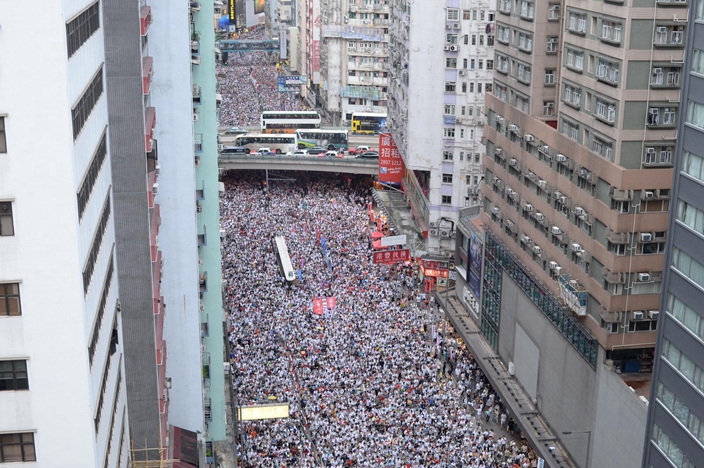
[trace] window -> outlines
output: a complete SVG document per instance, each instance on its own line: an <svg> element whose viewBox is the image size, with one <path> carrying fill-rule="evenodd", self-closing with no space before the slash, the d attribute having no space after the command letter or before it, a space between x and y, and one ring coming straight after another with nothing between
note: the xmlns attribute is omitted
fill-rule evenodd
<svg viewBox="0 0 704 468"><path fill-rule="evenodd" d="M493 89L493 84L491 83L486 83L486 88L485 86L486 93L492 93Z"/></svg>
<svg viewBox="0 0 704 468"><path fill-rule="evenodd" d="M482 70L484 65L484 61L481 59L479 59L478 62L478 69L481 70Z"/></svg>
<svg viewBox="0 0 704 468"><path fill-rule="evenodd" d="M446 161L452 161L453 159L453 152L451 151L443 151L443 160Z"/></svg>
<svg viewBox="0 0 704 468"><path fill-rule="evenodd" d="M36 461L36 456L34 442L33 433L7 433L5 434L0 434L0 463L25 462L31 462Z"/></svg>
<svg viewBox="0 0 704 468"><path fill-rule="evenodd" d="M0 153L7 153L7 144L5 126L5 117L0 117Z"/></svg>
<svg viewBox="0 0 704 468"><path fill-rule="evenodd" d="M597 97L596 103L595 114L603 120L605 120L610 123L614 123L616 115L616 111L615 106L604 101Z"/></svg>
<svg viewBox="0 0 704 468"><path fill-rule="evenodd" d="M100 335L101 327L104 316L107 306L107 301L111 290L114 271L114 266L113 257L111 254L100 297L100 301L97 310L96 317L91 336L91 340L88 348L90 365L92 366L96 351Z"/></svg>
<svg viewBox="0 0 704 468"><path fill-rule="evenodd" d="M73 19L66 24L66 30L68 54L69 59L100 27L99 2L96 2L89 7Z"/></svg>
<svg viewBox="0 0 704 468"><path fill-rule="evenodd" d="M452 203L452 196L448 195L442 195L441 199L441 203L445 205L451 205Z"/></svg>
<svg viewBox="0 0 704 468"><path fill-rule="evenodd" d="M90 84L78 101L76 105L72 109L72 114L73 134L74 140L78 137L92 111L103 93L103 68L102 64L92 79Z"/></svg>
<svg viewBox="0 0 704 468"><path fill-rule="evenodd" d="M449 184L451 184L453 181L453 174L449 174L443 173L442 176L442 183Z"/></svg>
<svg viewBox="0 0 704 468"><path fill-rule="evenodd" d="M502 13L509 14L511 11L512 0L499 0L498 10Z"/></svg>
<svg viewBox="0 0 704 468"><path fill-rule="evenodd" d="M704 128L704 104L700 104L692 101L688 101L687 114L686 118L686 122L700 128Z"/></svg>
<svg viewBox="0 0 704 468"><path fill-rule="evenodd" d="M5 316L20 316L21 314L19 283L0 283L0 317Z"/></svg>
<svg viewBox="0 0 704 468"><path fill-rule="evenodd" d="M675 442L676 441L671 440L669 436L662 431L657 424L654 427L652 438L653 442L662 450L668 460L677 468L695 468L696 465L689 460Z"/></svg>
<svg viewBox="0 0 704 468"><path fill-rule="evenodd" d="M673 125L677 122L675 122L677 110L677 108L673 107L667 107L663 108L663 124L666 125Z"/></svg>
<svg viewBox="0 0 704 468"><path fill-rule="evenodd" d="M562 132L565 135L574 140L577 140L579 135L579 127L570 123L566 121L563 121Z"/></svg>
<svg viewBox="0 0 704 468"><path fill-rule="evenodd" d="M77 200L79 219L79 221L82 217L89 201L93 189L99 175L107 154L106 132L105 130L90 163L81 185L77 194Z"/></svg>
<svg viewBox="0 0 704 468"><path fill-rule="evenodd" d="M521 3L521 7L520 16L527 19L533 19L534 17L534 10L535 6L533 2L522 0Z"/></svg>
<svg viewBox="0 0 704 468"><path fill-rule="evenodd" d="M663 68L661 67L655 67L652 69L651 80L651 84L654 85L662 85L664 82L664 77Z"/></svg>
<svg viewBox="0 0 704 468"><path fill-rule="evenodd" d="M530 83L531 73L531 68L528 66L521 63L514 62L514 74L517 79L525 83Z"/></svg>
<svg viewBox="0 0 704 468"><path fill-rule="evenodd" d="M622 27L621 23L616 23L611 21L603 20L602 23L601 35L601 39L608 41L616 42L620 42L621 40Z"/></svg>
<svg viewBox="0 0 704 468"><path fill-rule="evenodd" d="M668 312L674 316L681 324L700 339L704 341L704 318L697 312L688 306L674 295L670 294L668 298Z"/></svg>
<svg viewBox="0 0 704 468"><path fill-rule="evenodd" d="M615 84L618 80L618 65L606 60L599 59L599 63L597 69L597 77L601 79Z"/></svg>
<svg viewBox="0 0 704 468"><path fill-rule="evenodd" d="M455 45L458 43L458 37L457 35L449 34L447 35L446 36L446 44Z"/></svg>
<svg viewBox="0 0 704 468"><path fill-rule="evenodd" d="M451 69L457 68L457 59L455 58L446 58L446 68L453 68Z"/></svg>
<svg viewBox="0 0 704 468"><path fill-rule="evenodd" d="M470 69L473 70L475 69L476 63L475 59L471 59L470 62Z"/></svg>
<svg viewBox="0 0 704 468"><path fill-rule="evenodd" d="M517 44L518 48L528 52L532 52L532 46L533 40L532 35L523 33L518 33L518 40Z"/></svg>
<svg viewBox="0 0 704 468"><path fill-rule="evenodd" d="M674 268L678 270L682 274L696 284L703 288L704 288L704 265L678 248L673 248L673 258L672 263Z"/></svg>
<svg viewBox="0 0 704 468"><path fill-rule="evenodd" d="M445 92L455 92L456 88L456 82L451 82L447 81L449 82L445 82Z"/></svg>
<svg viewBox="0 0 704 468"><path fill-rule="evenodd" d="M455 136L455 129L453 128L444 128L444 137L447 138L454 138Z"/></svg>
<svg viewBox="0 0 704 468"><path fill-rule="evenodd" d="M8 201L0 201L0 237L5 236L14 236L14 228L12 208L12 202Z"/></svg>
<svg viewBox="0 0 704 468"><path fill-rule="evenodd" d="M444 108L444 114L447 115L455 115L455 105L445 105Z"/></svg>
<svg viewBox="0 0 704 468"><path fill-rule="evenodd" d="M471 38L471 43L472 45L476 45L477 40L476 42L477 37L476 35L472 35Z"/></svg>
<svg viewBox="0 0 704 468"><path fill-rule="evenodd" d="M499 25L497 29L497 33L498 33L496 38L499 42L504 44L508 44L510 39L510 28L503 26Z"/></svg>
<svg viewBox="0 0 704 468"><path fill-rule="evenodd" d="M584 53L571 49L567 49L567 55L566 62L567 66L571 67L571 68L579 70L583 70L584 64Z"/></svg>
<svg viewBox="0 0 704 468"><path fill-rule="evenodd" d="M546 69L545 72L544 83L547 85L554 85L555 83L555 70L553 69Z"/></svg>
<svg viewBox="0 0 704 468"><path fill-rule="evenodd" d="M568 28L570 31L582 34L586 33L586 16L573 12L569 12L569 19Z"/></svg>
<svg viewBox="0 0 704 468"><path fill-rule="evenodd" d="M493 70L494 68L494 61L492 60L487 60L486 65L486 69L489 70Z"/></svg>
<svg viewBox="0 0 704 468"><path fill-rule="evenodd" d="M560 5L558 4L551 4L549 5L548 16L548 20L552 21L559 20Z"/></svg>
<svg viewBox="0 0 704 468"><path fill-rule="evenodd" d="M683 157L682 172L691 176L697 179L702 182L704 182L704 159L701 157L693 153L691 153L685 150L682 155Z"/></svg>
<svg viewBox="0 0 704 468"><path fill-rule="evenodd" d="M448 9L447 12L447 20L452 21L459 21L459 10L455 9Z"/></svg>
<svg viewBox="0 0 704 468"><path fill-rule="evenodd" d="M704 51L697 49L693 49L692 62L692 66L691 71L700 74L704 74ZM700 4L704 5L704 2L700 2Z"/></svg>
<svg viewBox="0 0 704 468"><path fill-rule="evenodd" d="M558 38L554 36L552 36L547 38L546 48L546 52L552 54L557 52L558 42Z"/></svg>
<svg viewBox="0 0 704 468"><path fill-rule="evenodd" d="M6 361L0 361L0 391L29 390L28 381L27 368L25 360L8 360Z"/></svg>
<svg viewBox="0 0 704 468"><path fill-rule="evenodd" d="M101 249L103 239L108 227L108 222L110 218L111 212L110 194L108 193L102 209L101 215L99 219L91 246L82 275L83 278L84 294L87 294L90 285L97 260L98 255Z"/></svg>
<svg viewBox="0 0 704 468"><path fill-rule="evenodd" d="M463 10L462 15L462 19L465 20L470 20L471 18L471 16L470 11L466 10Z"/></svg>
<svg viewBox="0 0 704 468"><path fill-rule="evenodd" d="M487 35L486 44L487 46L492 47L494 46L494 41L495 39L493 35Z"/></svg>
<svg viewBox="0 0 704 468"><path fill-rule="evenodd" d="M658 399L688 430L691 435L701 443L704 443L704 423L678 396L663 384L659 382L657 395Z"/></svg>
<svg viewBox="0 0 704 468"><path fill-rule="evenodd" d="M543 104L543 115L546 116L550 116L555 115L555 105L554 101L544 101Z"/></svg>

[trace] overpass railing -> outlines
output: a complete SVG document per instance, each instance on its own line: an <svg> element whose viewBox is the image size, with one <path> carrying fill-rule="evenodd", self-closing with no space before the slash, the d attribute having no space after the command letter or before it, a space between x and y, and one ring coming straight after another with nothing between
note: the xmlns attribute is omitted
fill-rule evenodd
<svg viewBox="0 0 704 468"><path fill-rule="evenodd" d="M222 162L238 162L245 161L258 162L265 161L288 162L307 162L330 163L335 163L329 165L344 165L355 166L364 165L372 167L378 165L378 159L361 159L345 157L346 158L311 156L288 156L284 154L268 155L253 154L220 154L218 159Z"/></svg>

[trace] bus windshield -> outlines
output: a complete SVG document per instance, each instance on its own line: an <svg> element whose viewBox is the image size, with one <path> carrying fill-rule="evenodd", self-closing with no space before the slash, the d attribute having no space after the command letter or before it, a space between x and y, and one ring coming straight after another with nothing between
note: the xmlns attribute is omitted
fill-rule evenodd
<svg viewBox="0 0 704 468"><path fill-rule="evenodd" d="M386 124L387 116L386 114L372 113L364 113L360 112L358 113L353 113L351 126L353 134L377 134L386 131Z"/></svg>
<svg viewBox="0 0 704 468"><path fill-rule="evenodd" d="M294 151L297 147L296 138L295 134L288 135L276 134L249 134L245 135L240 135L235 138L235 146L244 148L244 152L248 154L255 152L262 147L266 147L278 154L285 154Z"/></svg>
<svg viewBox="0 0 704 468"><path fill-rule="evenodd" d="M263 133L292 133L297 129L318 129L321 125L321 118L319 113L315 111L264 111L261 115L261 128Z"/></svg>
<svg viewBox="0 0 704 468"><path fill-rule="evenodd" d="M276 236L273 243L277 256L277 261L281 275L289 282L296 280L295 272L293 269L286 244L285 240L283 236Z"/></svg>
<svg viewBox="0 0 704 468"><path fill-rule="evenodd" d="M313 130L299 129L295 132L298 142L298 148L300 149L309 148L315 146L320 146L330 150L348 150L348 130Z"/></svg>

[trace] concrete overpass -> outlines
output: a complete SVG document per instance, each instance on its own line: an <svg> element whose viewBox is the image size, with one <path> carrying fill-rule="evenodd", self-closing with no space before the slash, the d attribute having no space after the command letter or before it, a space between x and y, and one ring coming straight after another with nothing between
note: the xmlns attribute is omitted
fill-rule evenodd
<svg viewBox="0 0 704 468"><path fill-rule="evenodd" d="M353 157L335 158L311 156L297 157L282 155L265 156L253 154L220 154L219 159L219 167L226 170L246 169L253 170L261 170L265 169L274 170L308 171L323 172L333 172L378 175L378 159L357 159Z"/></svg>

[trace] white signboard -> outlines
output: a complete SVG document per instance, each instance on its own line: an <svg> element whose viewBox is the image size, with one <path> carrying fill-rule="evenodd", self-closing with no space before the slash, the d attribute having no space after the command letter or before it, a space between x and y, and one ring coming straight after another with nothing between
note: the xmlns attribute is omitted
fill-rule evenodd
<svg viewBox="0 0 704 468"><path fill-rule="evenodd" d="M400 235L398 236L390 236L381 238L381 246L386 247L398 245L405 245L407 241L407 235Z"/></svg>
<svg viewBox="0 0 704 468"><path fill-rule="evenodd" d="M539 457L538 456L538 460L537 467L540 468L544 468L545 464L545 460Z"/></svg>

